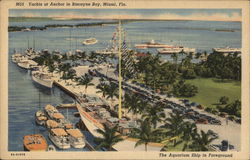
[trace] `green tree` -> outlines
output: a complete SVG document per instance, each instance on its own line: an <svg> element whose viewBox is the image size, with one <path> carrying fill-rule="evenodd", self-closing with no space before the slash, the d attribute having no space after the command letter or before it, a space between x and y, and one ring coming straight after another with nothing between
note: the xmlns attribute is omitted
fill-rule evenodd
<svg viewBox="0 0 250 160"><path fill-rule="evenodd" d="M156 105L152 106L153 105L148 105L147 107L145 106L146 109L144 110L146 110L144 114L143 113L142 118L149 120L153 125L154 128L156 128L158 122L162 122L164 120L165 116L164 109L163 111L163 106L158 103Z"/></svg>
<svg viewBox="0 0 250 160"><path fill-rule="evenodd" d="M223 105L227 104L229 100L229 98L225 96L222 96L219 100L219 102Z"/></svg>
<svg viewBox="0 0 250 160"><path fill-rule="evenodd" d="M204 132L202 129L200 135L197 131L197 133L193 135L192 140L193 138L193 142L190 145L190 149L194 151L207 151L209 150L209 146L214 140L218 138L216 135L215 137L211 131Z"/></svg>
<svg viewBox="0 0 250 160"><path fill-rule="evenodd" d="M150 142L155 142L155 141L157 137L155 136L158 131L157 129L153 129L151 124L149 120L145 119L144 120L140 120L139 123L140 123L140 127L138 128L133 128L133 132L136 133L137 137L139 140L136 142L135 147L136 147L143 144L145 145L145 151L147 151L147 147Z"/></svg>
<svg viewBox="0 0 250 160"><path fill-rule="evenodd" d="M94 141L98 143L98 146L97 144L96 149L105 148L109 151L112 151L112 146L118 143L119 142L123 141L123 140L120 134L117 134L118 125L114 126L115 127L111 127L109 126L104 124L104 130L100 129L97 129L97 132L101 135L103 136L99 137L94 137Z"/></svg>
<svg viewBox="0 0 250 160"><path fill-rule="evenodd" d="M88 86L94 85L94 84L90 82L93 80L93 77L90 75L86 73L86 74L82 76L77 78L78 84L76 85L85 85L85 93L87 93L87 90Z"/></svg>
<svg viewBox="0 0 250 160"><path fill-rule="evenodd" d="M185 126L185 124L183 120L184 119L184 115L182 115L177 112L175 113L170 113L170 117L166 118L165 121L165 125L161 128L163 128L165 129L161 131L166 134L166 137L171 138L177 137L181 135L183 132L183 130ZM177 140L175 138L174 140L174 146L178 145L177 144ZM163 141L165 141L164 139Z"/></svg>

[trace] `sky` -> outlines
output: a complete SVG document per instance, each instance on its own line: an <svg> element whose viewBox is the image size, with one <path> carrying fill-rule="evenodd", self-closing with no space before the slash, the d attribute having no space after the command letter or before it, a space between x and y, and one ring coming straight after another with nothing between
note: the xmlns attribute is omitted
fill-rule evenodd
<svg viewBox="0 0 250 160"><path fill-rule="evenodd" d="M241 21L241 9L11 9L10 12L10 17L40 17L63 18L82 18L103 19L145 19L168 20L198 20L221 21Z"/></svg>

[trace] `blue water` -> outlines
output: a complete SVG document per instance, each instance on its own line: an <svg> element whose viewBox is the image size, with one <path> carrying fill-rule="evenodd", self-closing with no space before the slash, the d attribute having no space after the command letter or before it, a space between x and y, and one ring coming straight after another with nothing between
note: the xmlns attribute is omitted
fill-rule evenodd
<svg viewBox="0 0 250 160"><path fill-rule="evenodd" d="M72 103L73 99L55 86L52 90L41 87L34 83L32 81L30 77L29 72L17 67L14 63L10 62L9 65L9 143L8 147L9 151L23 151L23 145L22 140L24 135L31 134L39 133L43 134L46 138L48 143L51 144L50 140L48 138L48 131L43 127L35 124L35 112L40 109L44 107L46 104L50 104L57 105L61 103ZM68 109L68 117L66 109L60 109L61 114L62 113L74 124L79 121L79 118L74 117L73 113L77 111L76 109ZM86 151L89 149L86 148L82 149L70 149L66 151Z"/></svg>
<svg viewBox="0 0 250 160"><path fill-rule="evenodd" d="M234 47L241 47L241 23L237 22L221 22L199 21L146 21L144 22L135 22L123 24L123 27L126 32L126 39L130 47L133 47L135 43L140 43L149 41L153 39L157 42L159 42L176 45L180 45L197 48L198 51L205 51L210 52L213 47L223 47L227 46ZM51 90L41 88L33 83L28 72L19 68L9 60L9 147L8 145L9 151L23 151L22 140L24 135L36 133L40 133L47 137L48 132L42 127L36 126L34 116L35 112L41 107L43 107L48 103L56 105L62 103L69 103L73 102L73 99L58 88L55 87ZM108 25L100 27L101 26L77 28L52 28L42 31L16 32L9 32L9 57L13 54L14 50L23 51L28 47L28 41L31 48L35 44L36 51L46 48L52 50L66 51L70 49L80 49L85 51L89 51L106 48L108 44L109 44L116 27L115 25ZM42 22L11 22L10 26L18 25L19 26L30 26L34 25L39 26L43 26L47 24L74 24L83 23L83 21L44 21ZM84 46L80 44L85 38L94 37L99 40L97 44L89 46ZM69 120L74 123L78 122L79 118L74 118L73 113L77 111L74 109L68 109ZM221 32L213 31L216 29L232 29L236 32ZM85 135L91 142L93 137L87 132L85 132ZM71 36L72 41L65 40ZM61 110L65 114L66 116L66 110ZM73 150L80 151L76 149L70 149ZM40 103L39 100L39 93L40 95ZM86 148L82 150L87 150Z"/></svg>

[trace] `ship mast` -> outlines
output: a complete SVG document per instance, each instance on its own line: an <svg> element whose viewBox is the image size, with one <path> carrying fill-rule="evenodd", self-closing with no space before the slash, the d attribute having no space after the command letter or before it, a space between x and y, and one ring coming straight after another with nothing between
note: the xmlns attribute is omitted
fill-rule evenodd
<svg viewBox="0 0 250 160"><path fill-rule="evenodd" d="M119 74L118 78L119 84L119 98L118 113L118 118L121 119L122 117L122 103L121 105L122 99L122 85L121 87L122 83L121 68L121 58L122 60L121 45L122 41L121 36L121 20L119 20L118 32L119 36L119 46L118 50L119 58Z"/></svg>

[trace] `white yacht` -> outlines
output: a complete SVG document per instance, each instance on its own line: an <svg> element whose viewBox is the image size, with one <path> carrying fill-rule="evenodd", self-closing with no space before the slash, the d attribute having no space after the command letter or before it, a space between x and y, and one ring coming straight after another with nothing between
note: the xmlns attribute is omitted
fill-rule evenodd
<svg viewBox="0 0 250 160"><path fill-rule="evenodd" d="M179 53L183 51L183 49L181 48L176 48L178 47L174 48L165 48L157 49L157 51L161 54L170 54Z"/></svg>
<svg viewBox="0 0 250 160"><path fill-rule="evenodd" d="M36 67L37 67L37 63L35 61L31 60L21 59L17 64L18 66L24 69L28 69L26 70L32 69Z"/></svg>
<svg viewBox="0 0 250 160"><path fill-rule="evenodd" d="M43 86L48 88L52 88L53 84L54 79L53 81L52 76L53 78L52 74L46 72L40 71L32 71L31 76L32 74L32 80L37 83Z"/></svg>
<svg viewBox="0 0 250 160"><path fill-rule="evenodd" d="M54 128L56 129L51 129L49 133L49 137L50 139L58 148L63 149L69 149L70 147L70 143L68 138L68 134L66 133L64 129L60 128Z"/></svg>
<svg viewBox="0 0 250 160"><path fill-rule="evenodd" d="M65 131L69 134L69 141L72 147L77 148L83 148L85 145L85 140L84 136L80 130L78 129L69 129Z"/></svg>
<svg viewBox="0 0 250 160"><path fill-rule="evenodd" d="M86 39L81 43L84 45L92 45L97 43L99 41L97 39L93 38L88 38L90 39Z"/></svg>
<svg viewBox="0 0 250 160"><path fill-rule="evenodd" d="M171 45L164 44L155 42L154 40L150 40L152 41L140 44L135 44L135 47L140 49L153 48L161 48L170 47Z"/></svg>
<svg viewBox="0 0 250 160"><path fill-rule="evenodd" d="M226 47L224 48L213 48L213 51L220 53L241 53L241 48L234 48Z"/></svg>

